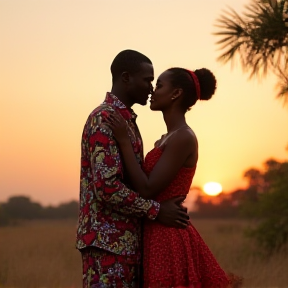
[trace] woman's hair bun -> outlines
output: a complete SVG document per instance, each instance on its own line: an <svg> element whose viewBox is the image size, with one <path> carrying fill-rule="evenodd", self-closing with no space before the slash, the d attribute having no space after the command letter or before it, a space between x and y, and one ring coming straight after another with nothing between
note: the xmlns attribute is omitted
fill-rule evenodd
<svg viewBox="0 0 288 288"><path fill-rule="evenodd" d="M200 99L203 100L209 100L215 92L217 83L216 79L214 75L210 70L205 68L201 68L194 71L198 79L200 86L201 95Z"/></svg>

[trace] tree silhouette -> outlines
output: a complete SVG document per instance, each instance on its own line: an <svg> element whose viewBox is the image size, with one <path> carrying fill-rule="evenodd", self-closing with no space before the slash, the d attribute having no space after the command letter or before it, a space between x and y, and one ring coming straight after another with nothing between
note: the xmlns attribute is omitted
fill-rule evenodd
<svg viewBox="0 0 288 288"><path fill-rule="evenodd" d="M38 203L31 202L30 198L25 196L14 196L10 198L9 198L7 203L3 204L3 208L8 217L12 219L38 219L42 217L42 213L43 209L41 205Z"/></svg>
<svg viewBox="0 0 288 288"><path fill-rule="evenodd" d="M14 196L9 198L7 202L0 203L0 226L3 226L15 223L18 223L18 220L48 219L76 219L78 214L79 207L79 203L76 201L72 201L55 206L43 207L40 203L32 202L29 197L23 196Z"/></svg>
<svg viewBox="0 0 288 288"><path fill-rule="evenodd" d="M250 5L246 6L246 12L241 16L234 10L230 8L224 11L217 21L216 27L220 30L214 34L222 38L217 43L222 51L222 53L217 59L224 63L233 62L238 55L244 72L250 71L250 77L266 75L268 71L274 72L278 78L277 86L279 91L277 97L283 96L284 103L287 103L288 97L288 67L287 63L288 31L288 16L287 12L288 4L288 0L252 0Z"/></svg>
<svg viewBox="0 0 288 288"><path fill-rule="evenodd" d="M265 248L265 251L271 253L283 247L288 241L288 165L288 161L280 162L269 158L264 164L264 171L257 176L261 181L256 182L261 184L261 190L258 190L257 199L256 201L247 200L243 207L243 212L248 216L255 220L254 227L248 230L248 235L249 235L256 239L259 245ZM248 172L253 170L251 168Z"/></svg>
<svg viewBox="0 0 288 288"><path fill-rule="evenodd" d="M3 203L1 203L0 206L0 226L5 226L9 224L9 218L3 207Z"/></svg>

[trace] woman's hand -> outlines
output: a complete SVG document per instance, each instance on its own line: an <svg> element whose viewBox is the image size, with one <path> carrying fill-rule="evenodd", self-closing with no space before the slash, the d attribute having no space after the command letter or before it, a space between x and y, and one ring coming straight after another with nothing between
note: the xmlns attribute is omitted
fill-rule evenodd
<svg viewBox="0 0 288 288"><path fill-rule="evenodd" d="M118 112L114 112L110 114L109 114L106 119L107 119L107 123L108 125L111 129L113 133L113 135L118 143L124 144L128 142L130 143L130 139L128 133L127 127L128 127L126 122L124 118Z"/></svg>

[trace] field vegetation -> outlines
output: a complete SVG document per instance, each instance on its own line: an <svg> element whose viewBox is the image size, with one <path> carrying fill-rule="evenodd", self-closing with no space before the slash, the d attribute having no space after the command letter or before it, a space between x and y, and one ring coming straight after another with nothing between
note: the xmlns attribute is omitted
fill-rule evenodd
<svg viewBox="0 0 288 288"><path fill-rule="evenodd" d="M81 288L81 260L79 252L74 248L76 225L76 220L37 220L24 222L14 226L0 227L0 288ZM232 219L219 220L215 219L196 219L192 221L224 269L245 277L244 287L254 287L265 288L288 287L288 254L279 252L269 256L262 255L257 248L252 244L251 239L245 237L243 232L248 223L244 220Z"/></svg>

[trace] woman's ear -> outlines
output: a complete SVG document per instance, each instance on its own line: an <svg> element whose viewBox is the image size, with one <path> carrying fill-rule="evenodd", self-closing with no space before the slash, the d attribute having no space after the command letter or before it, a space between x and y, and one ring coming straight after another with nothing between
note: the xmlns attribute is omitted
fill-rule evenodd
<svg viewBox="0 0 288 288"><path fill-rule="evenodd" d="M183 91L183 89L181 88L178 88L174 89L174 90L172 94L171 100L174 100L178 98L182 95Z"/></svg>

